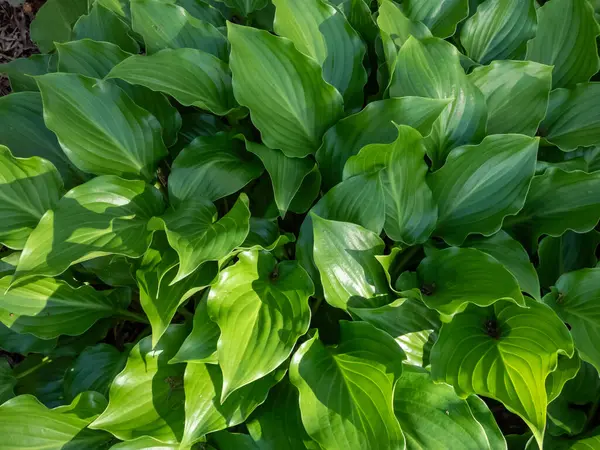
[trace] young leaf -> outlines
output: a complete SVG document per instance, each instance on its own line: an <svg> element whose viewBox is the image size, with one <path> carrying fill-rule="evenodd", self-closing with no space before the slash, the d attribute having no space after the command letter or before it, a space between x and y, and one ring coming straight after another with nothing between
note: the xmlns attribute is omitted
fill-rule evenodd
<svg viewBox="0 0 600 450"><path fill-rule="evenodd" d="M343 110L343 100L338 91L322 79L321 68L315 61L301 53L287 39L274 36L265 31L228 23L228 35L232 48L230 59L235 97L240 104L249 108L252 121L260 131L265 145L274 149L280 149L289 157L303 157L316 151L326 130L341 117Z"/></svg>
<svg viewBox="0 0 600 450"><path fill-rule="evenodd" d="M442 38L449 37L454 34L458 24L468 16L469 10L469 0L407 0L404 6L407 15L410 19L423 22L432 32L436 36Z"/></svg>
<svg viewBox="0 0 600 450"><path fill-rule="evenodd" d="M309 276L296 261L285 261L278 264L275 258L267 252L250 251L241 253L237 264L222 271L208 294L208 313L211 319L218 324L221 331L218 343L218 359L223 375L223 384L221 394L221 401L226 400L232 393L272 372L289 357L299 337L308 331L310 320L310 311L308 299L315 291Z"/></svg>
<svg viewBox="0 0 600 450"><path fill-rule="evenodd" d="M217 357L217 345L220 334L220 330L218 325L209 318L207 307L207 302L204 298L197 306L194 314L192 331L187 337L176 354L168 363L172 364L184 362L191 363L202 363L215 364L218 362Z"/></svg>
<svg viewBox="0 0 600 450"><path fill-rule="evenodd" d="M399 450L405 448L404 436L394 415L392 403L395 384L402 372L402 360L406 358L399 346L390 336L367 323L341 321L340 326L340 342L337 347L326 348L316 335L301 346L294 355L290 368L290 379L299 391L302 422L308 434L325 450L349 448L388 450Z"/></svg>
<svg viewBox="0 0 600 450"><path fill-rule="evenodd" d="M458 395L465 397L472 393L500 400L507 409L521 416L531 429L538 443L542 444L546 422L547 395L545 388L546 376L556 368L558 352L571 357L574 352L572 339L566 327L548 306L532 300L526 300L526 309L510 302L500 301L487 308L482 308L472 305L464 312L455 316L451 322L443 325L438 340L431 351L432 377L435 382L444 382L453 386Z"/></svg>

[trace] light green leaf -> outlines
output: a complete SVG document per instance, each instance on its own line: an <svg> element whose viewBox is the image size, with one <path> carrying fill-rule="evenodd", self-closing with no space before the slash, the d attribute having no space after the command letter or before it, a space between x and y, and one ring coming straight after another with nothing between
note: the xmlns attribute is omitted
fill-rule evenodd
<svg viewBox="0 0 600 450"><path fill-rule="evenodd" d="M247 151L243 140L226 133L222 133L214 136L199 136L180 152L173 163L171 172L168 180L169 196L172 203L176 206L181 202L202 197L212 201L222 198L235 193L240 190L250 182L261 175L264 170L257 158ZM259 144L253 144L248 148L264 147ZM249 146L250 142L245 143Z"/></svg>
<svg viewBox="0 0 600 450"><path fill-rule="evenodd" d="M187 364L184 381L186 394L185 409L185 429L182 443L184 447L198 441L206 434L237 425L245 421L256 408L266 400L270 388L280 381L285 374L286 369L280 369L256 381L241 388L232 394L225 400L221 401L223 389L223 377L219 366L199 363L201 364Z"/></svg>
<svg viewBox="0 0 600 450"><path fill-rule="evenodd" d="M501 60L518 59L525 53L526 43L536 35L537 23L535 0L486 0L478 6L476 13L465 22L460 34L460 40L466 51L467 56L482 64L487 64L494 60Z"/></svg>
<svg viewBox="0 0 600 450"><path fill-rule="evenodd" d="M189 450L189 447L182 447L177 443L165 443L148 436L144 436L131 440L120 442L110 448L110 450L179 450Z"/></svg>
<svg viewBox="0 0 600 450"><path fill-rule="evenodd" d="M402 361L406 357L394 339L367 323L340 321L340 344L336 347L326 348L318 338L318 334L301 346L294 355L290 368L290 381L299 389L302 421L307 432L324 449L352 448L385 450L390 449L400 450L405 448L404 436L394 415L392 404L395 384L402 372Z"/></svg>
<svg viewBox="0 0 600 450"><path fill-rule="evenodd" d="M487 117L485 98L480 90L469 81L460 64L459 51L449 43L437 38L426 38L420 41L411 36L400 49L389 88L389 96L394 97L413 95L441 99L452 99L450 105L443 111L433 127L431 134L427 140L428 155L432 159L434 168L439 168L444 162L450 150L457 146L481 140L484 136Z"/></svg>
<svg viewBox="0 0 600 450"><path fill-rule="evenodd" d="M57 339L43 340L38 338L30 334L20 334L6 326L0 322L0 349L4 350L11 353L19 353L23 355L26 355L30 353L41 353L45 354L50 353L57 343Z"/></svg>
<svg viewBox="0 0 600 450"><path fill-rule="evenodd" d="M142 436L152 437L166 443L179 442L183 435L184 413L184 401L183 378L185 365L181 364L170 365L168 362L178 349L186 334L186 328L181 325L171 325L165 333L156 347L152 348L151 336L143 338L130 352L125 368L114 380L110 388L108 407L104 411L88 428L107 430L121 440L127 440Z"/></svg>
<svg viewBox="0 0 600 450"><path fill-rule="evenodd" d="M65 282L55 278L37 278L31 281L19 282L11 285L11 276L0 279L0 321L18 333L29 333L42 339L52 339L62 334L66 335L75 336L82 334L100 319L114 315L127 308L130 300L130 293L126 291L97 291L90 286L86 285L74 288Z"/></svg>
<svg viewBox="0 0 600 450"><path fill-rule="evenodd" d="M75 24L73 30L73 40L85 39L86 38L98 41L110 42L117 45L125 51L132 53L138 53L140 49L138 44L132 36L132 30L118 15L96 2L95 1L88 15L81 16Z"/></svg>
<svg viewBox="0 0 600 450"><path fill-rule="evenodd" d="M449 101L445 99L433 99L417 97L404 97L387 99L370 103L360 112L349 116L339 121L324 134L323 143L317 152L316 156L323 179L324 188L328 190L342 181L343 168L347 160L358 153L363 146L370 144L388 144L394 142L399 134L394 124L411 126L425 136L431 132L432 126L440 114L447 106Z"/></svg>
<svg viewBox="0 0 600 450"><path fill-rule="evenodd" d="M309 276L296 261L285 261L278 264L276 259L270 253L252 251L241 253L236 264L222 271L208 294L208 313L211 319L218 324L221 331L218 343L218 355L219 365L223 373L223 384L220 401L226 400L232 393L272 372L289 357L298 339L308 331L310 320L310 311L308 299L315 291Z"/></svg>
<svg viewBox="0 0 600 450"><path fill-rule="evenodd" d="M594 18L593 10L589 2L577 0L548 1L537 10L537 16L538 26L535 38L527 42L527 53L525 59L553 66L553 88L573 86L578 83L587 81L598 71L600 64L596 46L596 38L600 33L600 28Z"/></svg>
<svg viewBox="0 0 600 450"><path fill-rule="evenodd" d="M67 401L71 401L79 394L85 391L94 391L98 392L104 396L108 395L109 388L111 383L116 376L125 366L127 358L127 352L121 353L112 345L101 343L92 347L88 347L78 356L73 365L67 372L65 379L65 394Z"/></svg>
<svg viewBox="0 0 600 450"><path fill-rule="evenodd" d="M548 434L545 439L543 448L546 450L594 450L600 447L600 426L590 432L577 436L571 438L567 437L559 438ZM525 450L536 450L539 448L535 442L530 441Z"/></svg>
<svg viewBox="0 0 600 450"><path fill-rule="evenodd" d="M225 5L240 12L244 17L248 16L252 12L260 10L266 7L268 3L268 0L217 0L217 1L225 3Z"/></svg>
<svg viewBox="0 0 600 450"><path fill-rule="evenodd" d="M564 355L559 355L556 369L548 375L545 384L549 403L553 402L560 394L567 382L575 377L580 370L581 362L580 357L576 354L571 358Z"/></svg>
<svg viewBox="0 0 600 450"><path fill-rule="evenodd" d="M13 157L8 148L0 145L0 216L4 219L0 220L0 242L11 249L23 249L28 237L46 211L54 207L62 195L63 187L62 180L57 170L49 161L36 157L26 159Z"/></svg>
<svg viewBox="0 0 600 450"><path fill-rule="evenodd" d="M130 181L112 176L101 176L71 190L58 202L54 209L46 212L28 239L18 264L15 279L31 276L55 276L61 274L71 265L101 256L116 254L135 258L141 256L150 244L152 232L147 230L147 223L151 217L162 214L164 207L163 199L159 191L142 181Z"/></svg>
<svg viewBox="0 0 600 450"><path fill-rule="evenodd" d="M228 43L224 35L212 24L196 18L183 8L173 3L153 0L135 0L131 2L132 18L132 24L134 31L143 37L147 53L152 54L164 49L174 49L183 48L196 49L211 54L226 62L228 58Z"/></svg>
<svg viewBox="0 0 600 450"><path fill-rule="evenodd" d="M428 169L425 159L426 150L421 136L415 129L405 125L399 125L397 138L392 144L373 144L363 147L357 155L348 159L344 168L344 179L358 174L379 171L380 177L384 192L386 217L384 228L387 236L394 241L400 241L407 245L412 245L425 242L429 237L436 226L437 214L437 206L433 199L432 193L426 182L426 176Z"/></svg>
<svg viewBox="0 0 600 450"><path fill-rule="evenodd" d="M442 38L446 38L451 36L455 33L457 25L468 16L469 10L469 0L407 0L404 4L405 12L410 19L423 22L432 32L436 36Z"/></svg>
<svg viewBox="0 0 600 450"><path fill-rule="evenodd" d="M63 150L74 164L83 171L99 175L140 176L151 181L159 161L166 156L167 152L161 136L161 127L156 118L138 106L119 88L107 82L74 74L58 73L44 75L36 79L40 88L44 105L44 119L47 127L56 134Z"/></svg>
<svg viewBox="0 0 600 450"><path fill-rule="evenodd" d="M487 136L481 144L460 147L451 152L445 165L439 170L428 177L428 182L438 207L438 220L435 235L443 237L445 241L453 245L460 245L469 234L477 233L489 236L498 231L506 217L518 213L522 208L534 174L539 139L513 134Z"/></svg>
<svg viewBox="0 0 600 450"><path fill-rule="evenodd" d="M497 437L490 441L483 428L472 412L467 400L459 397L450 386L443 384L434 384L429 373L423 369L410 366L404 366L402 375L395 386L394 395L394 411L407 442L407 449L432 449L437 448L482 450L483 449L506 449L506 444L503 437Z"/></svg>
<svg viewBox="0 0 600 450"><path fill-rule="evenodd" d="M495 450L506 450L507 444L505 437L499 427L494 416L483 399L475 395L471 395L466 398L473 415L483 428L488 440L492 444L491 448Z"/></svg>
<svg viewBox="0 0 600 450"><path fill-rule="evenodd" d="M367 81L367 73L363 65L363 60L366 53L366 47L358 33L352 28L342 13L328 3L321 0L273 0L276 10L274 28L275 32L280 36L290 39L299 51L315 60L322 67L324 80L335 87L344 96L344 105L347 110L360 109L364 102L364 96L363 89Z"/></svg>
<svg viewBox="0 0 600 450"><path fill-rule="evenodd" d="M90 430L86 428L106 406L106 400L102 395L94 392L86 392L81 394L69 405L62 406L49 410L34 397L30 395L22 395L12 399L0 406L0 433L11 449L31 449L35 448L64 449L70 448L83 450L105 448L113 437L105 432Z"/></svg>
<svg viewBox="0 0 600 450"><path fill-rule="evenodd" d="M440 318L437 312L426 307L424 303L416 299L406 299L400 298L389 304L377 307L349 307L348 309L352 314L386 332L396 340L406 355L408 364L425 367L429 365L429 360L431 349L438 336L438 332L441 326Z"/></svg>
<svg viewBox="0 0 600 450"><path fill-rule="evenodd" d="M56 71L56 58L53 58L52 55L43 55L35 54L25 58L18 58L6 63L0 64L0 73L4 73L9 78L12 92L31 91L38 91L37 85L33 76L54 72Z"/></svg>
<svg viewBox="0 0 600 450"><path fill-rule="evenodd" d="M453 315L462 311L471 303L481 307L489 306L500 300L509 301L521 306L525 306L525 301L515 277L499 261L488 254L476 249L451 247L443 250L437 251L423 259L418 268L418 274L421 285L422 299L428 307L447 315Z"/></svg>
<svg viewBox="0 0 600 450"><path fill-rule="evenodd" d="M508 410L521 416L530 428L539 444L543 441L546 418L547 397L545 385L546 376L556 368L558 352L571 357L574 352L572 340L567 328L548 306L527 298L525 309L510 302L500 301L487 308L482 308L472 305L463 313L455 316L451 322L443 325L438 339L432 350L432 377L435 382L444 382L453 386L458 395L464 397L473 393L501 401Z"/></svg>
<svg viewBox="0 0 600 450"><path fill-rule="evenodd" d="M217 261L229 255L235 248L243 243L249 231L249 220L250 216L248 196L242 192L229 212L220 219L216 221L217 211L213 203L201 197L194 200L190 200L180 205L177 210L169 210L164 216L156 219L155 229L165 229L170 246L178 253L180 262L177 274L170 284L176 284L190 275L204 263L210 261Z"/></svg>
<svg viewBox="0 0 600 450"><path fill-rule="evenodd" d="M264 144L273 149L280 149L289 157L303 157L316 151L326 130L341 117L343 110L343 100L338 91L323 80L320 67L315 61L301 53L287 39L274 36L265 31L228 23L228 35L232 48L230 59L235 97L240 104L249 108L253 124L260 130Z"/></svg>
<svg viewBox="0 0 600 450"><path fill-rule="evenodd" d="M540 283L535 268L529 259L529 255L519 242L514 239L504 231L501 231L489 237L478 237L472 236L466 240L463 246L474 248L488 254L500 262L517 279L520 289L530 295L534 298L540 301Z"/></svg>
<svg viewBox="0 0 600 450"><path fill-rule="evenodd" d="M540 133L551 143L557 146L564 151L572 151L581 146L591 146L600 143L600 83L582 83L571 89L557 89L551 92L546 117L540 126Z"/></svg>
<svg viewBox="0 0 600 450"><path fill-rule="evenodd" d="M490 65L475 68L468 78L485 96L488 111L487 126L487 134L517 133L534 136L540 123L546 114L552 79L552 67L528 61L493 61Z"/></svg>
<svg viewBox="0 0 600 450"><path fill-rule="evenodd" d="M7 146L16 157L25 158L35 156L39 156L51 162L58 169L67 188L70 188L82 182L85 177L71 162L67 157L60 146L54 134L46 128L43 117L42 99L39 93L29 92L22 92L0 97L0 144Z"/></svg>
<svg viewBox="0 0 600 450"><path fill-rule="evenodd" d="M18 380L13 376L13 372L11 366L6 358L0 358L0 405L1 405L8 400L14 397L13 387L16 385Z"/></svg>
<svg viewBox="0 0 600 450"><path fill-rule="evenodd" d="M89 9L89 4L88 0L48 0L39 10L31 24L30 28L32 41L36 43L42 53L53 51L55 42L63 42L72 40L72 30L73 26L80 16L87 13Z"/></svg>
<svg viewBox="0 0 600 450"><path fill-rule="evenodd" d="M319 271L326 301L332 306L346 310L348 306L353 306L363 300L388 293L388 283L383 269L375 257L383 253L385 245L378 235L356 224L323 219L314 213L311 213L314 233L314 261Z"/></svg>

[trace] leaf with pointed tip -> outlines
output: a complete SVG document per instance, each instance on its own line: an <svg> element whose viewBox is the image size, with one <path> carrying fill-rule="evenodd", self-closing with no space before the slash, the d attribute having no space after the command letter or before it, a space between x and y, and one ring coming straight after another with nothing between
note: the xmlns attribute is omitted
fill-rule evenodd
<svg viewBox="0 0 600 450"><path fill-rule="evenodd" d="M536 36L527 43L527 53L525 59L553 66L553 88L567 87L582 82L587 82L598 70L600 66L600 59L597 52L596 43L596 38L600 33L600 28L594 17L592 8L588 1L570 0L546 2L542 7L537 9L537 18L538 24Z"/></svg>
<svg viewBox="0 0 600 450"><path fill-rule="evenodd" d="M36 43L41 52L47 53L53 50L55 42L63 42L72 40L72 29L78 18L89 11L89 4L88 0L49 0L40 8L31 24L31 40Z"/></svg>
<svg viewBox="0 0 600 450"><path fill-rule="evenodd" d="M192 331L187 337L176 354L168 363L172 364L185 362L190 363L198 363L217 364L217 345L220 334L220 330L218 325L210 319L207 309L207 302L204 298L197 306L194 314Z"/></svg>
<svg viewBox="0 0 600 450"><path fill-rule="evenodd" d="M73 40L85 39L86 38L98 41L110 42L117 45L125 51L132 53L138 53L140 49L138 44L132 36L132 31L129 25L124 22L118 15L96 2L95 2L90 10L89 14L82 16L78 19L73 28Z"/></svg>
<svg viewBox="0 0 600 450"><path fill-rule="evenodd" d="M14 397L13 387L16 385L18 380L13 376L13 372L11 366L6 358L0 358L0 405L1 405L8 400Z"/></svg>
<svg viewBox="0 0 600 450"><path fill-rule="evenodd" d="M106 407L106 400L102 395L95 392L86 392L81 394L69 405L62 406L52 409L47 408L31 395L21 395L10 400L0 406L0 433L11 448L18 449L47 448L52 449L92 449L105 448L113 438L109 433L87 429L88 424Z"/></svg>
<svg viewBox="0 0 600 450"><path fill-rule="evenodd" d="M446 242L453 245L460 245L469 234L477 233L489 236L495 233L501 228L506 216L514 215L522 208L534 175L539 139L515 134L487 136L481 144L460 147L450 152L446 164L439 170L428 177L428 182L438 207L438 221L434 235L443 237Z"/></svg>
<svg viewBox="0 0 600 450"><path fill-rule="evenodd" d="M162 139L160 124L156 118L133 102L125 92L113 84L74 74L57 73L44 75L36 79L40 88L44 105L44 119L47 127L55 133L63 150L72 162L81 170L98 175L113 175L135 177L142 177L149 180L154 178L154 172L160 160L168 154Z"/></svg>
<svg viewBox="0 0 600 450"><path fill-rule="evenodd" d="M429 156L432 160L434 168L442 166L450 150L457 146L480 140L484 137L487 117L487 109L484 95L468 78L461 67L458 50L449 43L437 38L426 38L420 41L410 36L399 52L389 88L390 97L398 97L413 95L441 99L453 99L434 124L431 134L426 141Z"/></svg>
<svg viewBox="0 0 600 450"><path fill-rule="evenodd" d="M362 38L369 46L373 46L375 42L379 32L377 25L373 17L368 0L331 0L328 2L339 8L346 17L351 26L358 32L359 32Z"/></svg>
<svg viewBox="0 0 600 450"><path fill-rule="evenodd" d="M285 374L286 368L280 369L260 379L241 388L222 401L222 388L224 381L219 366L199 363L201 364L188 364L185 373L184 382L186 395L185 408L185 429L182 441L183 446L198 442L206 434L237 425L245 421L256 408L266 400L270 388L279 382Z"/></svg>
<svg viewBox="0 0 600 450"><path fill-rule="evenodd" d="M180 262L177 274L170 284L176 284L190 275L204 263L210 261L217 261L227 256L237 247L243 243L249 231L249 222L250 216L248 196L242 192L229 212L220 219L216 220L217 210L213 203L202 197L193 200L189 200L178 206L178 210L169 210L164 216L155 219L156 223L155 229L165 229L170 246L178 253Z"/></svg>
<svg viewBox="0 0 600 450"><path fill-rule="evenodd" d="M320 194L322 178L318 168L318 164L314 164L312 168L304 178L297 192L289 206L289 210L297 214L305 214L311 207Z"/></svg>
<svg viewBox="0 0 600 450"><path fill-rule="evenodd" d="M226 133L222 133L215 136L200 136L194 139L188 146L184 148L174 160L168 181L169 195L171 201L176 207L181 202L201 197L214 201L237 192L253 180L262 174L263 169L258 159L247 151L243 140ZM252 148L261 144L253 144ZM245 144L250 146L250 141Z"/></svg>
<svg viewBox="0 0 600 450"><path fill-rule="evenodd" d="M170 49L187 48L200 50L211 54L226 62L228 58L228 43L224 35L210 23L196 18L183 8L174 3L150 0L135 0L131 2L132 18L132 24L134 31L142 36L145 44L146 52L152 54L164 49Z"/></svg>
<svg viewBox="0 0 600 450"><path fill-rule="evenodd" d="M500 262L517 279L520 289L530 295L535 299L540 300L540 283L535 269L533 265L529 260L529 256L521 244L505 232L501 230L497 233L489 237L478 237L472 236L466 240L463 246L474 248L488 254Z"/></svg>
<svg viewBox="0 0 600 450"><path fill-rule="evenodd" d="M280 234L279 226L276 220L261 218L256 218L250 217L250 229L248 235L242 245L238 247L238 250L261 250L272 251L276 248L295 241L295 236L291 233L286 233Z"/></svg>
<svg viewBox="0 0 600 450"><path fill-rule="evenodd" d="M575 378L580 369L581 363L580 357L576 354L571 358L564 355L559 355L556 370L550 373L546 379L545 385L548 399L548 404L552 402L559 396L565 385L571 379Z"/></svg>
<svg viewBox="0 0 600 450"><path fill-rule="evenodd" d="M468 16L469 10L469 0L407 0L404 4L405 12L410 19L423 22L432 32L436 36L442 38L446 38L451 36L455 33L457 25Z"/></svg>
<svg viewBox="0 0 600 450"><path fill-rule="evenodd" d="M347 110L361 109L364 102L364 94L363 89L367 81L367 74L363 65L363 59L366 53L366 47L358 33L352 28L342 13L328 3L321 0L273 0L276 10L274 28L275 32L280 36L290 39L299 51L317 61L322 68L324 80L335 87L344 96L344 105Z"/></svg>
<svg viewBox="0 0 600 450"><path fill-rule="evenodd" d="M295 353L290 366L290 381L299 389L302 421L307 432L325 450L344 448L388 450L399 450L405 448L404 436L396 419L392 408L394 386L402 373L402 365L405 355L394 339L367 323L340 321L340 344L336 347L326 348L316 335L303 344Z"/></svg>
<svg viewBox="0 0 600 450"><path fill-rule="evenodd" d="M429 134L434 123L450 102L445 99L434 99L419 97L405 97L403 98L394 98L373 102L366 106L361 112L345 117L328 130L323 137L323 142L316 155L323 178L323 183L326 190L330 189L343 180L343 169L347 160L358 153L360 149L369 144L388 144L394 142L398 134L395 124L412 126L424 136Z"/></svg>
<svg viewBox="0 0 600 450"><path fill-rule="evenodd" d="M219 326L221 333L219 338L217 355L223 374L223 388L221 394L222 401L238 389L271 373L289 357L298 339L308 331L310 320L310 311L308 299L315 291L309 276L296 261L285 261L278 264L276 259L267 252L250 251L241 253L236 264L222 271L208 294L208 315Z"/></svg>
<svg viewBox="0 0 600 450"><path fill-rule="evenodd" d="M504 60L517 59L525 53L527 41L535 37L537 27L536 4L535 0L487 0L477 7L476 13L467 20L462 28L460 35L460 40L466 51L467 56L482 64L487 64L494 60Z"/></svg>
<svg viewBox="0 0 600 450"><path fill-rule="evenodd" d="M27 239L46 211L53 208L61 197L63 189L62 180L57 170L50 162L38 157L25 158L14 158L7 147L0 145L0 215L2 219L0 223L0 243L12 249L22 249L25 245Z"/></svg>
<svg viewBox="0 0 600 450"><path fill-rule="evenodd" d="M167 364L185 338L186 328L182 325L171 325L157 345L153 349L150 335L144 338L130 351L124 370L116 376L110 388L108 406L98 418L90 424L88 428L105 430L122 440L134 439L141 436L152 437L166 443L179 442L183 434L184 412L184 402L183 379L185 364Z"/></svg>
<svg viewBox="0 0 600 450"><path fill-rule="evenodd" d="M422 289L422 299L428 307L447 315L454 315L464 310L471 303L481 307L486 307L500 300L509 301L521 306L525 306L525 301L515 276L497 260L488 254L476 249L451 247L447 249L436 251L422 260L418 268L418 274Z"/></svg>
<svg viewBox="0 0 600 450"><path fill-rule="evenodd" d="M433 199L432 193L426 182L426 176L428 169L425 159L426 150L421 136L415 129L405 125L399 125L397 138L392 144L373 144L363 147L358 154L348 159L344 168L344 178L348 178L358 174L379 171L380 178L384 191L386 217L384 228L387 235L390 239L401 242L409 246L425 242L429 237L436 226L437 214L437 206Z"/></svg>
<svg viewBox="0 0 600 450"><path fill-rule="evenodd" d="M63 196L54 209L46 212L28 239L18 264L15 279L31 276L55 276L61 274L71 265L101 256L115 254L136 258L141 256L149 246L152 234L147 228L148 221L154 216L162 214L164 207L164 202L159 191L142 181L125 180L114 176L101 176L93 179L73 189Z"/></svg>
<svg viewBox="0 0 600 450"><path fill-rule="evenodd" d="M37 75L42 75L56 71L56 59L49 55L43 55L35 54L25 58L18 58L6 63L0 64L0 73L4 73L9 78L12 92L33 91L38 91L38 87L33 77Z"/></svg>
<svg viewBox="0 0 600 450"><path fill-rule="evenodd" d="M303 157L316 151L326 130L340 118L343 112L343 99L337 90L322 79L321 68L314 60L298 51L289 40L272 35L265 31L228 23L228 36L232 47L230 62L233 75L235 97L240 104L248 108L254 125L260 130L264 144L273 149L281 149L288 157Z"/></svg>
<svg viewBox="0 0 600 450"><path fill-rule="evenodd" d="M464 397L473 393L500 400L507 409L521 416L531 429L537 441L542 443L546 421L547 396L545 388L545 381L548 374L556 369L558 352L571 357L574 352L572 339L567 328L551 309L542 303L527 298L526 309L510 302L500 301L487 308L482 308L472 305L464 312L455 316L451 322L443 325L439 337L432 350L432 377L435 382L444 382L453 386L458 395Z"/></svg>
<svg viewBox="0 0 600 450"><path fill-rule="evenodd" d="M529 61L494 61L489 65L475 68L468 77L471 82L482 91L485 97L488 111L487 130L487 135L510 133L516 133L534 136L540 123L545 118L551 86L552 67Z"/></svg>

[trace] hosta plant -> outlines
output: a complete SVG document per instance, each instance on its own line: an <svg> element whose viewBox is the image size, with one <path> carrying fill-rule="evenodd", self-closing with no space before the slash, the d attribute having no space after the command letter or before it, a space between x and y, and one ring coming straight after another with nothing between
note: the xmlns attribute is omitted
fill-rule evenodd
<svg viewBox="0 0 600 450"><path fill-rule="evenodd" d="M403 450L600 449L600 267L596 267L600 230L600 87L598 47L600 3L594 0L223 0L48 0L30 27L41 54L1 65L14 90L0 101L0 449L35 449Z"/></svg>

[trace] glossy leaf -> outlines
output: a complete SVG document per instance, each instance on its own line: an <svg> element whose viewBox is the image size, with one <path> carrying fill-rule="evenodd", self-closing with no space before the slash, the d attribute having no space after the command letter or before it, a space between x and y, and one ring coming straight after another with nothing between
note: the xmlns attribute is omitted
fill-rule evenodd
<svg viewBox="0 0 600 450"><path fill-rule="evenodd" d="M184 362L191 363L204 363L215 364L218 362L217 355L217 345L221 332L219 326L209 318L207 307L207 302L204 297L196 308L193 320L193 329L170 362L171 364Z"/></svg>

